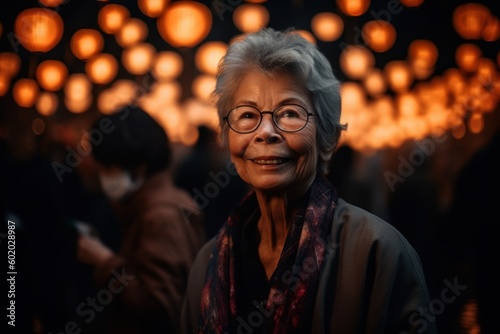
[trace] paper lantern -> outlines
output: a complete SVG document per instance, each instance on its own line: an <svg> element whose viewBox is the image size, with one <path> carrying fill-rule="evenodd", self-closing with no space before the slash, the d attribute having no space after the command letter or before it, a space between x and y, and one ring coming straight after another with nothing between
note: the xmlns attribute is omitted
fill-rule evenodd
<svg viewBox="0 0 500 334"><path fill-rule="evenodd" d="M152 18L156 18L160 16L163 12L168 4L169 0L138 0L137 4L142 13L143 13L147 16Z"/></svg>
<svg viewBox="0 0 500 334"><path fill-rule="evenodd" d="M387 21L381 20L372 20L364 24L362 28L362 35L365 42L372 50L379 53L384 52L390 49L394 44L396 40L396 31L393 25Z"/></svg>
<svg viewBox="0 0 500 334"><path fill-rule="evenodd" d="M399 93L406 91L409 89L413 82L413 77L410 66L404 61L390 61L385 65L384 69L384 73L387 81L392 91Z"/></svg>
<svg viewBox="0 0 500 334"><path fill-rule="evenodd" d="M340 56L339 62L342 70L349 78L354 79L360 79L364 78L367 74L373 67L375 63L375 58L371 51L365 47L360 45L350 45L344 48Z"/></svg>
<svg viewBox="0 0 500 334"><path fill-rule="evenodd" d="M102 53L95 55L89 59L85 66L85 70L89 78L93 83L100 84L106 84L112 81L115 77L118 71L118 63L114 56L110 54L106 53Z"/></svg>
<svg viewBox="0 0 500 334"><path fill-rule="evenodd" d="M207 42L201 45L198 49L195 56L195 63L198 69L203 72L209 74L216 74L219 62L225 54L227 50L227 44L223 42L217 41L213 41L211 42Z"/></svg>
<svg viewBox="0 0 500 334"><path fill-rule="evenodd" d="M153 76L159 81L175 79L177 77L182 73L183 65L183 60L181 56L177 53L173 51L164 51L157 53L156 57L153 62L152 71Z"/></svg>
<svg viewBox="0 0 500 334"><path fill-rule="evenodd" d="M135 18L129 18L123 25L119 31L115 34L115 38L117 42L122 48L126 48L134 45L145 40L148 34L148 28L145 22L139 19Z"/></svg>
<svg viewBox="0 0 500 334"><path fill-rule="evenodd" d="M237 7L234 11L233 16L233 21L235 25L241 32L245 33L249 33L258 31L263 28L268 24L269 20L269 14L268 9L261 5L251 4L242 4Z"/></svg>
<svg viewBox="0 0 500 334"><path fill-rule="evenodd" d="M98 23L100 27L105 33L110 34L114 34L118 32L121 28L125 22L130 16L129 10L125 7L121 5L113 4L108 4L101 8L98 14Z"/></svg>
<svg viewBox="0 0 500 334"><path fill-rule="evenodd" d="M38 96L39 92L39 88L35 80L26 78L17 80L13 87L13 97L15 102L20 106L25 108L29 108L33 106Z"/></svg>
<svg viewBox="0 0 500 334"><path fill-rule="evenodd" d="M66 66L63 62L56 60L46 60L39 64L36 70L36 78L40 86L44 89L48 91L56 91L60 90L63 86L68 74L68 70Z"/></svg>
<svg viewBox="0 0 500 334"><path fill-rule="evenodd" d="M336 40L342 35L344 27L344 23L341 17L335 13L327 12L322 12L315 15L314 16L311 21L311 27L312 31L319 40L326 42L331 42Z"/></svg>
<svg viewBox="0 0 500 334"><path fill-rule="evenodd" d="M59 42L63 34L63 21L59 14L52 10L44 8L31 8L25 10L18 14L15 21L14 28L14 32L21 45L31 52L47 52L56 46Z"/></svg>
<svg viewBox="0 0 500 334"><path fill-rule="evenodd" d="M92 29L81 29L76 32L73 35L70 42L70 47L73 53L78 59L85 60L102 51L104 45L104 41L101 33L96 30Z"/></svg>
<svg viewBox="0 0 500 334"><path fill-rule="evenodd" d="M485 6L481 4L472 2L460 5L454 10L452 16L453 26L458 34L465 39L480 39L484 28L490 15L491 15L489 9Z"/></svg>
<svg viewBox="0 0 500 334"><path fill-rule="evenodd" d="M20 69L21 64L21 60L19 56L15 53L11 52L1 52L0 55L0 72L6 75L10 78L15 77L18 73Z"/></svg>
<svg viewBox="0 0 500 334"><path fill-rule="evenodd" d="M40 115L47 116L49 116L55 113L58 107L58 98L56 94L51 92L41 92L36 102L36 109Z"/></svg>
<svg viewBox="0 0 500 334"><path fill-rule="evenodd" d="M477 68L479 59L482 57L482 52L480 48L476 45L471 43L464 43L457 48L455 52L455 60L460 69L464 71L469 73L474 72Z"/></svg>
<svg viewBox="0 0 500 334"><path fill-rule="evenodd" d="M142 75L146 73L151 69L156 51L156 50L151 44L147 43L141 43L123 51L122 56L122 63L126 70L130 73L136 75Z"/></svg>
<svg viewBox="0 0 500 334"><path fill-rule="evenodd" d="M370 0L336 0L337 4L340 10L345 14L349 16L359 16L365 13L368 9L370 5Z"/></svg>

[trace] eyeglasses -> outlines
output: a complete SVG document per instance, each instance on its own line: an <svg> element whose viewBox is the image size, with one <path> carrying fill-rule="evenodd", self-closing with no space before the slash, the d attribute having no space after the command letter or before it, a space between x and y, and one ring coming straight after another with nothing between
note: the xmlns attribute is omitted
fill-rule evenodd
<svg viewBox="0 0 500 334"><path fill-rule="evenodd" d="M249 105L240 105L230 110L227 116L222 119L227 121L230 128L235 132L243 134L250 133L256 130L260 126L264 114L270 114L275 125L279 129L285 132L296 132L302 130L308 122L310 116L316 116L316 114L310 113L302 106L294 104L285 104L279 106L272 111L261 111L254 107Z"/></svg>

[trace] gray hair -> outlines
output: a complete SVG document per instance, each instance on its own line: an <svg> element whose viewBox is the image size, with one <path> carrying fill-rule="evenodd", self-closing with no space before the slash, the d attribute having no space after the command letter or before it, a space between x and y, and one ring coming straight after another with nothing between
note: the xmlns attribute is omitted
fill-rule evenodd
<svg viewBox="0 0 500 334"><path fill-rule="evenodd" d="M271 28L265 28L256 33L248 34L245 38L230 45L218 68L216 87L212 94L217 108L220 126L220 143L226 148L229 128L227 124L223 119L232 107L234 94L241 80L248 72L256 70L268 74L288 74L295 78L297 82L301 82L308 91L318 117L318 123L317 137L318 147L327 152L334 152L339 142L341 131L347 128L340 123L341 108L340 89L340 83L334 75L328 59L319 51L317 47L292 30L282 32L276 31ZM321 166L323 173L328 173L328 161L321 161Z"/></svg>

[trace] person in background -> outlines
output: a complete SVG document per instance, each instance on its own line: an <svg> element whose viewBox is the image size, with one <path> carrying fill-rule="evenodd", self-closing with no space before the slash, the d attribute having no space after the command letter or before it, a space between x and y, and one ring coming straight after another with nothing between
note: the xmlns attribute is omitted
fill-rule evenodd
<svg viewBox="0 0 500 334"><path fill-rule="evenodd" d="M230 45L219 67L214 95L221 125L221 142L227 149L239 175L253 189L234 209L221 229L200 251L190 273L187 293L182 312L181 333L436 333L435 317L430 310L430 299L419 255L399 231L384 220L343 200L325 176L328 164L346 127L340 123L341 106L339 81L335 78L329 62L317 48L293 30L282 32L266 28Z"/></svg>
<svg viewBox="0 0 500 334"><path fill-rule="evenodd" d="M131 104L113 114L97 119L89 131L89 141L92 146L92 155L98 163L98 177L103 191L107 196L123 225L122 238L119 252L115 253L82 225L78 245L77 254L80 261L93 266L93 278L98 289L107 289L109 293L97 300L105 301L96 310L102 312L103 333L170 333L178 330L178 321L187 283L188 274L197 253L206 240L203 228L203 216L193 204L193 200L186 192L175 187L171 175L172 154L168 137L160 125L148 113Z"/></svg>

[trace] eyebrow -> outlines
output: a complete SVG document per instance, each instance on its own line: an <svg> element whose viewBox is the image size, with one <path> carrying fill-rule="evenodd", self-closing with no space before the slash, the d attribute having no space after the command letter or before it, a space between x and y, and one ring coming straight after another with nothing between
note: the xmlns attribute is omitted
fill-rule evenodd
<svg viewBox="0 0 500 334"><path fill-rule="evenodd" d="M297 104L303 107L307 105L303 100L297 98L291 97L281 100L273 109L279 106L286 104ZM236 106L247 105L249 105L257 108L257 104L255 101L249 100L242 100L237 103Z"/></svg>

